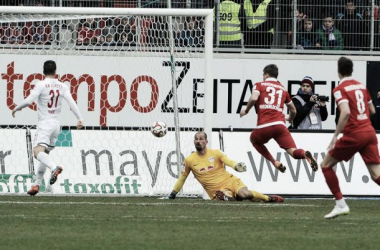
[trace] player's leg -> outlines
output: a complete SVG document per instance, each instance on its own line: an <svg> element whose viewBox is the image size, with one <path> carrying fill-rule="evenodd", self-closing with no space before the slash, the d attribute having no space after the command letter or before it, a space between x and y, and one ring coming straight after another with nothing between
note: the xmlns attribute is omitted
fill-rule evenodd
<svg viewBox="0 0 380 250"><path fill-rule="evenodd" d="M341 191L339 186L339 182L336 174L332 167L336 165L339 161L332 156L328 153L327 154L322 163L321 164L322 171L328 186L335 199L336 204L333 210L328 214L324 216L324 218L329 219L335 218L336 217L340 215L345 215L349 214L349 208L344 199Z"/></svg>
<svg viewBox="0 0 380 250"><path fill-rule="evenodd" d="M231 181L227 182L223 188L223 190L219 190L216 192L216 196L221 200L233 200L228 197L234 198L238 201L247 200L254 201L277 202L283 202L284 199L281 197L276 195L268 196L253 190L248 190L248 189L244 183L238 178L234 176L234 177L231 178Z"/></svg>
<svg viewBox="0 0 380 250"><path fill-rule="evenodd" d="M281 196L275 195L266 195L256 191L252 190L248 190L247 186L242 188L240 188L237 194L236 199L239 200L249 200L253 202L257 202L261 201L268 202L283 202L284 200Z"/></svg>
<svg viewBox="0 0 380 250"><path fill-rule="evenodd" d="M331 213L325 215L325 218L328 219L334 218L340 215L347 215L349 212L349 208L344 199L342 193L340 189L339 182L336 174L333 168L338 162L343 161L347 161L352 158L357 151L357 148L361 148L361 145L359 145L357 139L345 135L337 141L334 148L327 153L321 164L322 171L328 186L335 199L336 204L334 208Z"/></svg>
<svg viewBox="0 0 380 250"><path fill-rule="evenodd" d="M293 157L295 159L306 159L309 163L313 171L317 171L318 167L317 161L315 159L311 153L302 149L297 149L295 142L287 128L283 126L279 125L277 129L277 133L276 133L274 138L281 148L285 149L287 153Z"/></svg>
<svg viewBox="0 0 380 250"><path fill-rule="evenodd" d="M380 185L380 164L366 164L367 167L373 181L379 185Z"/></svg>
<svg viewBox="0 0 380 250"><path fill-rule="evenodd" d="M234 200L241 201L245 199L252 199L254 195L250 192L249 192L246 186L240 179L235 176L231 176L231 178L227 181L217 190L215 194L217 199L224 201L229 201Z"/></svg>
<svg viewBox="0 0 380 250"><path fill-rule="evenodd" d="M52 160L50 156L48 155L48 151L46 150L47 144L44 144L40 138L38 141L39 144L37 145L33 148L34 157L49 168L50 169L52 170L56 165L55 164Z"/></svg>
<svg viewBox="0 0 380 250"><path fill-rule="evenodd" d="M36 195L39 191L39 187L42 185L42 181L47 168L47 166L41 162L39 162L38 165L36 175L36 180L34 184L33 184L31 188L27 193L28 194L32 196Z"/></svg>
<svg viewBox="0 0 380 250"><path fill-rule="evenodd" d="M36 174L36 180L35 184L38 185L42 185L42 181L47 168L47 166L41 162L39 162Z"/></svg>
<svg viewBox="0 0 380 250"><path fill-rule="evenodd" d="M33 146L34 146L33 150L35 158L48 167L52 171L52 175L50 179L50 184L54 184L56 180L58 175L62 172L62 167L56 165L49 154L52 149L54 149L57 138L60 131L60 127L59 122L55 121L47 121L38 124L37 132L34 139Z"/></svg>
<svg viewBox="0 0 380 250"><path fill-rule="evenodd" d="M283 166L281 162L275 160L264 144L268 142L272 137L272 132L271 128L274 126L272 126L268 128L257 129L252 132L250 138L250 140L253 146L263 157L271 162L279 171L284 172L285 172L286 168L287 167Z"/></svg>
<svg viewBox="0 0 380 250"><path fill-rule="evenodd" d="M316 160L310 151L306 151L302 149L292 148L287 148L289 149L285 149L287 153L293 157L295 159L306 159L313 171L317 171L318 169L318 164Z"/></svg>
<svg viewBox="0 0 380 250"><path fill-rule="evenodd" d="M364 135L360 138L367 137L368 141L368 142L359 152L361 155L365 163L373 181L379 185L380 185L380 157L378 153L379 151L377 138L375 133L371 133Z"/></svg>
<svg viewBox="0 0 380 250"><path fill-rule="evenodd" d="M49 148L54 147L54 145L50 145L51 139L52 134L54 134L56 129L56 124L52 124L51 122L47 121L38 124L37 129L33 143L33 149L34 157L45 165L51 170L55 168L57 166L56 165L48 154L49 152Z"/></svg>
<svg viewBox="0 0 380 250"><path fill-rule="evenodd" d="M39 187L42 183L42 180L47 168L52 169L55 167L55 163L53 162L51 158L48 154L49 152L47 149L50 142L50 130L48 124L44 123L38 124L37 131L34 138L33 143L33 152L34 156L39 162L37 169L36 181L31 188L27 193L32 196L36 195L39 191Z"/></svg>
<svg viewBox="0 0 380 250"><path fill-rule="evenodd" d="M52 126L54 129L51 134L50 139L50 145L52 145L52 147L48 149L50 150L53 150L55 146L58 136L60 132L60 128L59 124L53 124ZM50 185L53 185L57 180L59 173L60 175L63 170L63 167L61 166L56 166L51 173L50 181Z"/></svg>
<svg viewBox="0 0 380 250"><path fill-rule="evenodd" d="M255 202L261 201L266 202L283 202L284 200L284 198L278 195L266 195L261 193L254 190L247 190L253 194L253 198L249 199L250 201Z"/></svg>

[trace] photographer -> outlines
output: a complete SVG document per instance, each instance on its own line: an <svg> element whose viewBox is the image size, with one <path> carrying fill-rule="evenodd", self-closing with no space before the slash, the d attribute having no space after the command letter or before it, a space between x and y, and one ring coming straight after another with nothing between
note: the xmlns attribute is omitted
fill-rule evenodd
<svg viewBox="0 0 380 250"><path fill-rule="evenodd" d="M373 100L373 102L375 109L376 113L371 117L372 124L375 130L380 130L380 88L378 91L377 89L376 99Z"/></svg>
<svg viewBox="0 0 380 250"><path fill-rule="evenodd" d="M301 87L296 94L292 99L297 111L296 117L294 118L293 123L291 128L296 129L307 129L322 130L322 121L326 121L328 114L326 106L326 101L328 101L328 97L323 96L319 96L313 93L312 89L314 88L314 82L312 78L306 75L301 82Z"/></svg>

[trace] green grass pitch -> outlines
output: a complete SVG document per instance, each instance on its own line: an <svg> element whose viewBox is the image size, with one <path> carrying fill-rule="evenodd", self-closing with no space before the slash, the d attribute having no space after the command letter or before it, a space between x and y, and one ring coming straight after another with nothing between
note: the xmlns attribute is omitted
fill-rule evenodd
<svg viewBox="0 0 380 250"><path fill-rule="evenodd" d="M265 203L205 201L198 199L159 200L155 198L69 197L54 197L38 196L34 197L18 196L0 196L0 250L11 249L92 249L161 249L165 250L236 249L303 249L343 250L354 249L380 249L380 200L347 200L352 212L347 216L342 216L332 220L326 220L322 217L333 209L334 203L332 199L288 199L282 204Z"/></svg>

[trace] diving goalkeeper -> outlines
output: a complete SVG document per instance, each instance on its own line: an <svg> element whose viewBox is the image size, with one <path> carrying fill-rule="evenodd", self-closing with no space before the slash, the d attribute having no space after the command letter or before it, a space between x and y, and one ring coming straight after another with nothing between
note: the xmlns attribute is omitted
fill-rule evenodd
<svg viewBox="0 0 380 250"><path fill-rule="evenodd" d="M225 165L229 166L239 172L246 172L246 167L244 163L238 163L230 159L223 153L219 150L207 149L207 144L208 142L206 133L202 132L196 132L194 139L194 143L196 151L186 158L184 162L185 167L174 187L173 190L167 199L174 199L183 186L191 170L195 177L200 183L209 195L210 199L229 200L246 200L272 202L281 202L285 201L282 197L275 195L268 196L252 190L248 190L245 184L239 179L225 169Z"/></svg>

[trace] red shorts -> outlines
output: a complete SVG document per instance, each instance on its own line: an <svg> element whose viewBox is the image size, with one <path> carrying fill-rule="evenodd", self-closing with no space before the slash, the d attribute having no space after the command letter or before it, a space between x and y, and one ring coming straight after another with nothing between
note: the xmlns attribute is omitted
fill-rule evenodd
<svg viewBox="0 0 380 250"><path fill-rule="evenodd" d="M378 147L378 141L375 132L366 132L364 133L358 133L345 135L336 142L334 149L330 150L329 154L337 160L342 161L349 161L353 157L355 153L359 152L363 159L366 164L380 164L380 159Z"/></svg>
<svg viewBox="0 0 380 250"><path fill-rule="evenodd" d="M296 145L290 133L286 127L282 125L273 125L275 126L263 127L265 128L256 129L252 132L250 137L251 143L263 144L267 143L270 139L274 139L282 149L296 148Z"/></svg>

